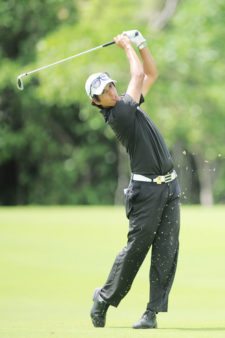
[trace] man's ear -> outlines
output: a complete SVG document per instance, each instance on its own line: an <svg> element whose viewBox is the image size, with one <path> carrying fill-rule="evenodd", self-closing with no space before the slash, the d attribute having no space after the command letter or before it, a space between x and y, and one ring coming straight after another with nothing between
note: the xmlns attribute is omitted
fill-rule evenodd
<svg viewBox="0 0 225 338"><path fill-rule="evenodd" d="M100 106L100 101L98 95L94 95L92 99L92 105Z"/></svg>

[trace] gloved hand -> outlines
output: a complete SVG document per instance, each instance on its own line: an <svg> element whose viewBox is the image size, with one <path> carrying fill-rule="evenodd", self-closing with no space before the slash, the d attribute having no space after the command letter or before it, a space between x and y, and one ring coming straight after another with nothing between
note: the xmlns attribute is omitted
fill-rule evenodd
<svg viewBox="0 0 225 338"><path fill-rule="evenodd" d="M128 31L124 31L123 34L127 35L131 42L135 44L139 49L141 49L147 46L146 40L141 33L137 30L130 30Z"/></svg>

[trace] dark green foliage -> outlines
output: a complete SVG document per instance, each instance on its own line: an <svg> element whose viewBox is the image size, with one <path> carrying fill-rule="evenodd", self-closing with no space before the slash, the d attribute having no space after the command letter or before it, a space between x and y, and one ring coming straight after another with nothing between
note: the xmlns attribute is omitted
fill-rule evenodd
<svg viewBox="0 0 225 338"><path fill-rule="evenodd" d="M40 1L32 0L27 1L25 0L1 0L0 7L0 42L1 40L0 49L0 54L2 57L15 58L23 56L23 61L26 62L30 61L35 55L35 45L42 36L49 33L63 23L69 24L75 22L77 18L77 12L73 1L51 0L44 0Z"/></svg>
<svg viewBox="0 0 225 338"><path fill-rule="evenodd" d="M143 0L139 2L116 0L104 6L99 0L72 1L66 0L19 1L13 0L0 0L0 204L8 205L19 204L113 204L118 174L118 148L115 140L97 109L91 106L84 92L84 83L87 76L94 71L108 71L118 82L118 89L121 93L125 91L129 77L129 67L121 49L112 46L51 69L25 80L25 89L22 93L16 89L16 76L23 72L85 50L111 40L113 36L125 30L139 28L147 38L158 65L160 78L146 100L145 109L159 126L173 152L185 196L184 203L199 203L199 190L205 187L201 177L209 178L216 202L224 202L225 188L224 158L225 154L224 141L225 102L224 71L224 20L225 6L222 0L199 2L193 0L180 2L175 15L162 32L149 32L149 1ZM156 7L161 9L165 1L159 1Z"/></svg>

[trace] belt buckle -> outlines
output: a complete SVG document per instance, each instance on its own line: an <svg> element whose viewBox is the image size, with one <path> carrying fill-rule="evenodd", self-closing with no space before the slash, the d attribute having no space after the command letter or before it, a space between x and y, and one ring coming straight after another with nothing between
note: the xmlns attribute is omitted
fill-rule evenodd
<svg viewBox="0 0 225 338"><path fill-rule="evenodd" d="M168 183L172 181L172 173L170 174L165 175L165 183Z"/></svg>
<svg viewBox="0 0 225 338"><path fill-rule="evenodd" d="M161 176L157 176L154 180L155 183L157 184L161 184L165 181L163 181L163 177Z"/></svg>

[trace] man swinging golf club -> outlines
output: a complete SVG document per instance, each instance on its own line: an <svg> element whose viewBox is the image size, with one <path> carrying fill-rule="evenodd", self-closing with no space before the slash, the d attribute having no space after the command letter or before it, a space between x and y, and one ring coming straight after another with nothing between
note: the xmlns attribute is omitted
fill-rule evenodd
<svg viewBox="0 0 225 338"><path fill-rule="evenodd" d="M152 246L151 261L149 276L150 292L146 310L138 322L132 326L136 329L157 328L156 313L161 312L166 312L168 308L168 297L174 278L176 269L179 243L178 239L180 219L179 208L179 199L180 191L171 157L164 140L159 131L145 112L141 110L140 105L157 77L157 70L145 40L139 31L128 31L114 38L116 45L124 50L130 66L130 80L124 96L119 96L115 86L116 81L110 78L107 73L92 74L86 81L85 89L93 104L98 107L106 122L112 129L119 140L126 149L130 158L131 176L130 184L126 190L126 214L129 221L129 227L127 244L117 256L105 284L100 288L95 290L91 312L92 323L96 327L105 327L106 314L110 305L116 307L129 291L135 277L151 246ZM140 59L133 47L132 42L139 49Z"/></svg>

